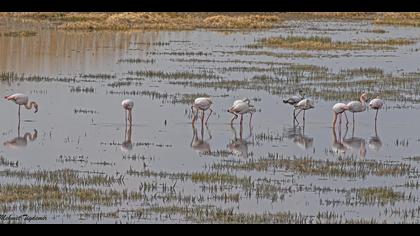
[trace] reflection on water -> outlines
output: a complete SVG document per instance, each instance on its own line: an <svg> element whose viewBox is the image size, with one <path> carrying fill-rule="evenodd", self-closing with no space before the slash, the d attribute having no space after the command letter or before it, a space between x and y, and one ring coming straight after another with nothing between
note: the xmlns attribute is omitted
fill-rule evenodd
<svg viewBox="0 0 420 236"><path fill-rule="evenodd" d="M201 128L201 132L199 137L198 134L198 129L193 125L192 124L193 132L193 137L190 145L192 149L196 151L200 154L205 153L209 153L211 152L211 148L209 143L207 142L210 141L212 138L211 133L208 126L206 124L205 126L209 136L210 137L206 140L204 140L204 127L202 124Z"/></svg>
<svg viewBox="0 0 420 236"><path fill-rule="evenodd" d="M252 129L254 128L250 127L249 134L250 135L245 138L243 138L243 125L240 125L239 137L238 139L236 127L232 126L231 125L231 129L234 134L234 138L228 145L229 150L239 157L248 158L250 154L248 148L250 144L253 145L254 143Z"/></svg>
<svg viewBox="0 0 420 236"><path fill-rule="evenodd" d="M336 153L340 154L344 154L346 153L348 149L343 143L341 130L341 126L339 129L339 134L337 137L337 133L335 128L332 128L333 133L333 137L332 150Z"/></svg>
<svg viewBox="0 0 420 236"><path fill-rule="evenodd" d="M297 146L303 150L306 150L312 148L314 143L314 138L306 136L305 133L305 124L302 125L304 126L296 126L295 121L292 127L284 129L283 134L283 136L287 138L292 140Z"/></svg>
<svg viewBox="0 0 420 236"><path fill-rule="evenodd" d="M370 138L368 144L368 145L371 150L377 151L376 152L380 151L381 148L383 144L382 143L381 139L378 135L376 123L375 124L375 135Z"/></svg>
<svg viewBox="0 0 420 236"><path fill-rule="evenodd" d="M132 140L132 124L129 124L129 126L126 122L125 130L125 134L124 141L121 146L121 150L123 153L127 153L131 151L132 151L133 147Z"/></svg>
<svg viewBox="0 0 420 236"><path fill-rule="evenodd" d="M367 153L366 146L366 140L363 138L357 137L354 135L355 129L353 125L353 127L351 137L347 137L347 136L349 129L346 125L346 128L344 136L342 140L342 144L346 147L346 149L354 153L357 153L361 156L359 157L363 159L366 157L366 151Z"/></svg>
<svg viewBox="0 0 420 236"><path fill-rule="evenodd" d="M0 37L0 71L15 72L29 74L51 75L66 74L76 71L82 72L94 69L96 71L108 71L111 64L115 64L126 53L131 49L145 48L150 47L151 43L158 39L158 32L152 32L145 33L139 32L75 32L40 30L37 36L25 38Z"/></svg>
<svg viewBox="0 0 420 236"><path fill-rule="evenodd" d="M27 132L22 136L20 134L20 127L18 127L18 136L8 141L4 142L4 146L11 149L18 149L27 147L28 143L29 142L33 142L37 139L38 135L36 128L33 133Z"/></svg>

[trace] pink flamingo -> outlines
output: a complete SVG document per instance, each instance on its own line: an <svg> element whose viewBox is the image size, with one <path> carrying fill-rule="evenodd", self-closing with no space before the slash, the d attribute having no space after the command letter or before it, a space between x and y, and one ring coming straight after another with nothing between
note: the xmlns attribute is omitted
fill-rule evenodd
<svg viewBox="0 0 420 236"><path fill-rule="evenodd" d="M132 124L132 110L134 106L134 101L130 99L126 99L122 101L122 105L126 112L126 123L128 118L128 120L131 127Z"/></svg>
<svg viewBox="0 0 420 236"><path fill-rule="evenodd" d="M333 106L334 117L333 124L333 128L337 127L336 126L336 123L338 115L340 115L340 126L341 124L341 119L343 112L346 118L347 124L349 123L348 121L347 114L345 113L349 108L346 104L342 103L338 103Z"/></svg>
<svg viewBox="0 0 420 236"><path fill-rule="evenodd" d="M240 123L242 126L243 122L243 115L247 113L249 113L251 114L250 119L250 126L251 124L253 113L257 112L256 111L256 108L252 105L250 104L250 100L248 99L244 99L242 100L236 100L231 108L228 109L228 112L233 114L234 116L231 120L231 125L233 125L233 121L238 118L238 114L242 115L241 116L241 120Z"/></svg>
<svg viewBox="0 0 420 236"><path fill-rule="evenodd" d="M377 98L373 99L369 104L369 107L375 110L376 110L375 122L377 121L378 113L380 109L384 106L384 102L378 95Z"/></svg>
<svg viewBox="0 0 420 236"><path fill-rule="evenodd" d="M28 96L23 94L22 94L19 93L4 97L5 99L9 101L13 101L15 104L19 105L18 113L19 121L20 121L21 106L24 106L27 110L31 110L33 108L35 109L34 113L37 113L38 111L38 105L37 103L33 101L29 101L29 100Z"/></svg>
<svg viewBox="0 0 420 236"><path fill-rule="evenodd" d="M193 113L193 117L192 124L194 125L195 122L198 115L199 110L203 111L202 112L202 123L204 123L205 112L206 110L210 110L210 113L205 123L207 126L208 121L210 117L213 112L214 111L210 108L213 103L211 99L211 98L206 97L203 97L195 99L194 103L191 107L192 113ZM196 109L196 113L194 115L194 108Z"/></svg>
<svg viewBox="0 0 420 236"><path fill-rule="evenodd" d="M353 101L347 104L348 108L349 111L353 113L353 126L355 122L355 113L363 112L366 111L367 106L366 102L368 99L368 95L367 93L363 93L360 97L360 101Z"/></svg>

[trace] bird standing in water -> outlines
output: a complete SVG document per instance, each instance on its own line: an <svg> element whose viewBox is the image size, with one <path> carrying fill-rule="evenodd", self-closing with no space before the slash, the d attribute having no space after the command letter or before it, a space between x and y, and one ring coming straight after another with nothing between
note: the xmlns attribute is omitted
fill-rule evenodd
<svg viewBox="0 0 420 236"><path fill-rule="evenodd" d="M211 108L211 106L213 103L211 99L211 98L206 97L203 97L195 99L194 103L191 107L192 113L193 113L193 117L192 124L194 125L196 119L200 110L202 111L202 124L204 124L204 120L205 112L206 110L210 110L210 113L205 123L207 125L209 119L213 111ZM196 113L194 113L194 108L196 109Z"/></svg>
<svg viewBox="0 0 420 236"><path fill-rule="evenodd" d="M344 113L347 123L346 122L347 126L349 122L348 121L347 114L345 112L349 109L347 105L343 103L338 103L334 105L332 109L334 113L333 126L334 130L336 126L336 122L339 115L340 117L340 125L341 127L342 114Z"/></svg>
<svg viewBox="0 0 420 236"><path fill-rule="evenodd" d="M309 99L303 99L303 100L294 105L295 109L294 114L296 110L299 110L295 117L295 120L297 120L297 118L302 111L304 112L303 119L304 124L305 122L305 116L306 110L313 109L315 107L314 104L313 100Z"/></svg>
<svg viewBox="0 0 420 236"><path fill-rule="evenodd" d="M360 101L353 101L347 104L348 110L353 113L353 125L354 127L355 119L355 113L358 113L366 111L367 106L366 102L368 99L368 95L367 93L363 93L360 97Z"/></svg>
<svg viewBox="0 0 420 236"><path fill-rule="evenodd" d="M301 89L298 94L289 98L285 100L283 100L283 103L292 105L293 106L294 106L305 98L305 94ZM295 120L296 118L296 109L294 109L294 113L293 114Z"/></svg>
<svg viewBox="0 0 420 236"><path fill-rule="evenodd" d="M132 112L134 105L134 101L130 99L126 99L122 101L122 105L125 110L126 114L126 125L127 123L127 119L129 122L130 127L132 124Z"/></svg>
<svg viewBox="0 0 420 236"><path fill-rule="evenodd" d="M4 97L5 99L9 101L13 101L15 104L19 105L18 114L19 122L20 124L21 110L21 106L23 106L28 110L32 110L30 109L34 108L34 113L37 113L38 111L38 105L37 103L33 101L29 101L29 97L27 95L18 93L8 96Z"/></svg>
<svg viewBox="0 0 420 236"><path fill-rule="evenodd" d="M234 102L232 107L228 109L228 112L233 114L234 116L231 120L231 125L232 125L234 120L238 118L238 114L241 115L241 121L240 123L242 126L243 122L243 115L247 113L249 113L251 114L250 119L250 126L252 121L253 113L257 111L256 110L254 106L250 104L250 100L246 98L246 99L241 100L237 100Z"/></svg>
<svg viewBox="0 0 420 236"><path fill-rule="evenodd" d="M375 125L377 120L379 110L383 108L384 104L384 102L378 95L377 98L374 99L370 101L369 106L372 109L376 110L375 121Z"/></svg>

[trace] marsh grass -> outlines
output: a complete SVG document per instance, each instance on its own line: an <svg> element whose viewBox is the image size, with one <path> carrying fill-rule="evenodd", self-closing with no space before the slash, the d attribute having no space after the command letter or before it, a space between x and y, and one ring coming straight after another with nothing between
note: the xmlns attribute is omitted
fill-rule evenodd
<svg viewBox="0 0 420 236"><path fill-rule="evenodd" d="M402 12L400 13L384 13L380 15L377 16L373 21L374 24L383 25L404 26L408 26L419 27L420 25L420 13L414 12Z"/></svg>
<svg viewBox="0 0 420 236"><path fill-rule="evenodd" d="M32 37L37 35L38 33L34 31L11 31L13 32L8 32L0 33L0 36L7 37Z"/></svg>
<svg viewBox="0 0 420 236"><path fill-rule="evenodd" d="M372 40L353 42L337 41L333 41L330 37L320 36L312 36L308 37L302 36L289 36L285 37L278 37L264 38L260 40L255 44L250 46L257 47L262 47L283 48L299 50L317 50L321 51L332 50L365 50L372 49L376 50L383 49L391 49L396 48L392 46L401 46L413 44L416 42L414 40L398 38L397 39L377 40Z"/></svg>
<svg viewBox="0 0 420 236"><path fill-rule="evenodd" d="M117 177L97 174L95 175L90 174L88 175L82 175L80 172L68 169L63 170L49 171L44 170L29 172L31 171L19 170L6 170L0 171L0 176L10 178L21 180L33 179L40 183L59 184L70 186L76 185L77 186L110 186L114 184L123 184L124 179L123 176Z"/></svg>
<svg viewBox="0 0 420 236"><path fill-rule="evenodd" d="M129 75L133 75L141 77L152 78L166 79L179 80L190 80L199 79L203 80L220 79L221 77L214 74L211 74L207 72L196 73L184 71L185 72L174 72L154 71L129 71L128 73Z"/></svg>
<svg viewBox="0 0 420 236"><path fill-rule="evenodd" d="M281 23L281 19L276 13L161 13L157 12L121 13L67 13L2 13L0 16L21 19L28 19L44 23L54 23L59 29L70 30L119 30L140 29L144 30L151 29L155 30L159 29L164 30L180 30L205 29L237 29L246 30L271 28Z"/></svg>
<svg viewBox="0 0 420 236"><path fill-rule="evenodd" d="M397 192L390 188L372 187L374 188L369 188L361 189L357 190L357 194L356 194L358 199L364 202L371 203L377 203L383 205L389 203L394 203L398 201L403 200L405 199L405 195L403 193Z"/></svg>
<svg viewBox="0 0 420 236"><path fill-rule="evenodd" d="M19 167L19 161L12 161L8 160L2 156L0 156L0 166L12 167L15 168Z"/></svg>
<svg viewBox="0 0 420 236"><path fill-rule="evenodd" d="M360 178L364 179L368 176L390 177L409 176L418 172L412 165L400 163L384 163L376 161L359 161L350 159L346 159L337 161L331 160L318 160L307 157L295 158L286 157L273 153L269 153L268 158L263 158L256 160L250 160L245 162L239 163L228 162L224 163L215 163L212 165L212 169L221 170L240 170L266 172L269 171L288 171L303 175L327 176L331 177L350 178Z"/></svg>

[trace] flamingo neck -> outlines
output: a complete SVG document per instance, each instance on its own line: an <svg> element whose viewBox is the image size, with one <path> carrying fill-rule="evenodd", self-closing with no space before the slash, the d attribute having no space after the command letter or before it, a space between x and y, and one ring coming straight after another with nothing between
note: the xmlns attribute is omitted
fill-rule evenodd
<svg viewBox="0 0 420 236"><path fill-rule="evenodd" d="M24 105L27 110L31 110L34 106L35 105L37 104L34 102L28 102L28 103Z"/></svg>

